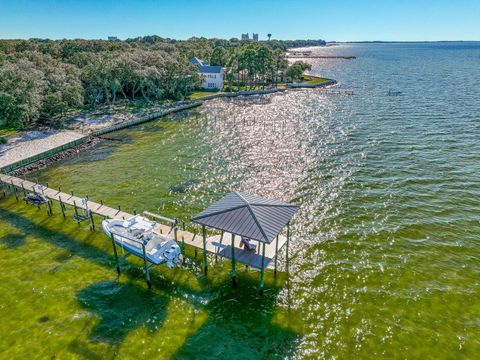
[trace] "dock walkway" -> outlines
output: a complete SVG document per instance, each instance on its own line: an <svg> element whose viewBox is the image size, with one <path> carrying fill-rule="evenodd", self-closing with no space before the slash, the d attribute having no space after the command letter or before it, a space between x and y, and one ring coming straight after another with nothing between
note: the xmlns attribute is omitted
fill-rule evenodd
<svg viewBox="0 0 480 360"><path fill-rule="evenodd" d="M16 195L18 191L29 192L39 192L51 201L56 201L62 204L73 206L84 211L89 210L94 214L104 218L115 219L127 219L133 215L129 213L95 202L88 200L84 203L82 198L59 190L50 188L40 184L9 175L0 174L0 182L12 188ZM225 233L222 235L217 235L211 236L206 239L206 251L211 254L231 260L231 233ZM262 258L259 243L254 251L248 251L241 248L240 240L240 236L235 236L235 261L253 268L261 270L262 266ZM265 253L264 268L273 268L275 264L275 253L282 249L286 242L286 237L280 235L277 240L265 245ZM203 251L203 237L198 234L178 229L177 234L177 241L194 248ZM173 237L172 230L170 226L159 224L157 229L163 233Z"/></svg>

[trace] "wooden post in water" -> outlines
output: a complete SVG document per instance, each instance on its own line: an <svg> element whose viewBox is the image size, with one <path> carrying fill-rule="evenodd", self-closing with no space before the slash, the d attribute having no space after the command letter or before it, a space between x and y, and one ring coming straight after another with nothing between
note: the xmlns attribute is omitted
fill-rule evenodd
<svg viewBox="0 0 480 360"><path fill-rule="evenodd" d="M23 184L23 181L21 184L24 196L28 195L27 194L26 190Z"/></svg>
<svg viewBox="0 0 480 360"><path fill-rule="evenodd" d="M275 242L275 251L274 268L274 274L276 277L277 271L277 267L278 251L278 247L279 235L277 235Z"/></svg>
<svg viewBox="0 0 480 360"><path fill-rule="evenodd" d="M264 290L264 271L265 253L265 243L263 243L262 246L262 260L261 264L260 283L260 296L263 296Z"/></svg>
<svg viewBox="0 0 480 360"><path fill-rule="evenodd" d="M235 287L237 286L236 275L236 270L235 251L235 234L232 233L231 236L231 257L232 267L231 274L232 282L232 286Z"/></svg>
<svg viewBox="0 0 480 360"><path fill-rule="evenodd" d="M87 209L90 225L90 229L92 232L95 231L95 225L93 217L93 214L91 210Z"/></svg>
<svg viewBox="0 0 480 360"><path fill-rule="evenodd" d="M75 199L73 202L75 214L75 218L77 222L78 226L80 223L78 216L78 211Z"/></svg>
<svg viewBox="0 0 480 360"><path fill-rule="evenodd" d="M186 245L185 244L184 235L182 235L181 252L183 258L183 262L185 261L186 253L186 248L185 250Z"/></svg>
<svg viewBox="0 0 480 360"><path fill-rule="evenodd" d="M111 233L111 237L113 249L116 262L117 275L118 274L119 276L121 272L120 269L118 256L116 248L116 245L114 239L114 235L115 234Z"/></svg>
<svg viewBox="0 0 480 360"><path fill-rule="evenodd" d="M147 284L149 289L151 289L151 283L149 273L147 260L146 256L146 252L145 245L142 240L142 247L144 264L144 268L146 279Z"/></svg>
<svg viewBox="0 0 480 360"><path fill-rule="evenodd" d="M51 202L48 198L46 202L46 204L45 202L47 213L50 217L53 213L52 206L51 207Z"/></svg>
<svg viewBox="0 0 480 360"><path fill-rule="evenodd" d="M178 236L177 231L178 233L177 225L174 225L174 230L173 228L174 234L174 239L177 244L178 244L178 238L177 234Z"/></svg>
<svg viewBox="0 0 480 360"><path fill-rule="evenodd" d="M59 197L59 202L62 214L64 218L66 217L65 212L64 204L63 203L60 196Z"/></svg>
<svg viewBox="0 0 480 360"><path fill-rule="evenodd" d="M15 197L18 202L19 198L18 200L17 188L13 185L13 180L11 180L12 187L14 192Z"/></svg>
<svg viewBox="0 0 480 360"><path fill-rule="evenodd" d="M206 230L205 225L202 225L203 244L203 254L204 270L204 274L206 275L208 271L208 263L206 247Z"/></svg>

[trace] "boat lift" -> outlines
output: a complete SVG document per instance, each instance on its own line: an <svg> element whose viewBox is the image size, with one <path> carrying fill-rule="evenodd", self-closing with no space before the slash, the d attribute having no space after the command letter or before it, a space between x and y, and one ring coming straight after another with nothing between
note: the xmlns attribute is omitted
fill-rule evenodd
<svg viewBox="0 0 480 360"><path fill-rule="evenodd" d="M119 233L112 229L110 229L110 237L112 241L113 250L116 262L116 269L119 276L121 272L120 267L120 263L124 262L130 255L134 255L143 259L143 270L148 288L151 289L151 283L149 271L152 268L162 263L155 260L147 255L146 246L148 241L134 237L125 233ZM166 222L170 224L170 229L166 236L168 236L173 230L174 234L174 239L177 244L177 229L178 219L172 219L146 211L144 211L144 215ZM120 240L123 256L119 258L116 246L118 243L116 237L128 240L130 242L137 245L138 249L141 249L141 253L138 253L132 249L129 249L127 246L123 246L123 241ZM181 247L182 256L184 254L184 248ZM162 235L162 229L158 228L159 231ZM127 250L127 254L123 253Z"/></svg>

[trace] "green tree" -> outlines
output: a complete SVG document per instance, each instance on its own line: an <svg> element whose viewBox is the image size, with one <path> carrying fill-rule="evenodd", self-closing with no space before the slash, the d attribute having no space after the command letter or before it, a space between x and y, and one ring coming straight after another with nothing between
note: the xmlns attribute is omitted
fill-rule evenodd
<svg viewBox="0 0 480 360"><path fill-rule="evenodd" d="M7 61L0 66L0 117L8 126L19 129L23 129L30 125L32 121L39 116L43 98L43 94L45 87L45 81L42 72L37 69L33 63L26 59L22 59L15 63Z"/></svg>
<svg viewBox="0 0 480 360"><path fill-rule="evenodd" d="M305 70L311 70L311 65L305 62L301 61L297 61L290 66L289 66L286 72L286 76L287 76L294 81L299 80L302 76Z"/></svg>
<svg viewBox="0 0 480 360"><path fill-rule="evenodd" d="M227 65L227 56L228 52L222 47L215 47L212 52L210 59L210 65L217 66L221 66L223 67Z"/></svg>

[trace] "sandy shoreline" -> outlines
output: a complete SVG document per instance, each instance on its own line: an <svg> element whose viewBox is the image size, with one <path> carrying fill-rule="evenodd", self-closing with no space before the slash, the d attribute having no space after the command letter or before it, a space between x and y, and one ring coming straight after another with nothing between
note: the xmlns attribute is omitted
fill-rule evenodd
<svg viewBox="0 0 480 360"><path fill-rule="evenodd" d="M21 160L34 156L54 148L82 138L87 136L81 133L69 130L47 130L43 131L25 131L9 138L8 143L0 146L0 168L7 166Z"/></svg>

